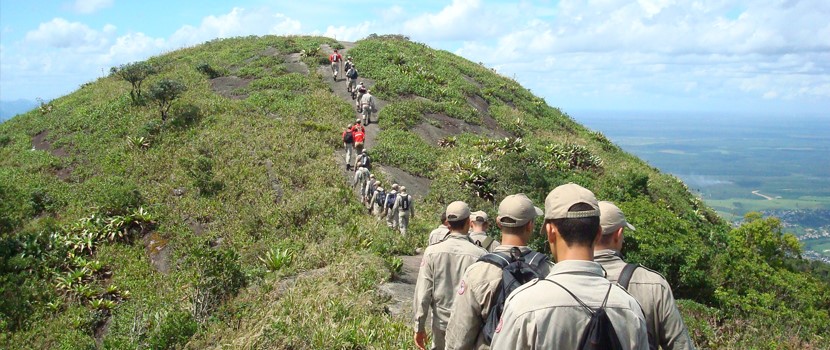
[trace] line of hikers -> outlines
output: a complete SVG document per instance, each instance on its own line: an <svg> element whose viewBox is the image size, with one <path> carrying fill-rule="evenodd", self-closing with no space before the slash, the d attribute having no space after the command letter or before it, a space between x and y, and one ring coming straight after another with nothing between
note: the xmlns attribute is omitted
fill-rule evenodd
<svg viewBox="0 0 830 350"><path fill-rule="evenodd" d="M337 82L340 71L341 64L343 66L343 70L348 81L346 90L350 93L351 97L355 102L355 106L363 121L364 125L371 123L371 114L377 111L374 97L369 89L365 86L363 82L357 83L359 75L357 68L350 56L344 62L342 56L337 49L329 57L333 80Z"/></svg>
<svg viewBox="0 0 830 350"><path fill-rule="evenodd" d="M376 216L379 221L385 218L388 228L399 229L402 235L406 235L409 220L415 216L414 199L407 192L406 187L392 184L388 191L382 187L382 185L371 172L372 160L364 146L365 134L365 129L361 124L359 119L353 125L349 124L341 136L346 150L345 161L347 171L354 170L355 174L351 185L359 191L362 202L367 209L369 214ZM355 162L351 163L352 153L356 153Z"/></svg>
<svg viewBox="0 0 830 350"><path fill-rule="evenodd" d="M544 210L537 208L525 194L509 195L500 202L495 222L501 232L501 242L477 235L486 232L489 219L485 212L472 212L466 203L459 201L449 204L442 216L441 225L430 234L429 243L423 254L413 300L415 341L418 348L426 349L427 316L431 312L432 349L695 349L677 306L669 284L660 274L643 266L624 262L621 253L625 230L636 230L626 219L622 211L612 203L597 200L592 192L576 184L570 183L555 188L546 196ZM544 218L540 233L546 238L555 263L544 254L532 250L527 246L535 231L535 221L540 215Z"/></svg>

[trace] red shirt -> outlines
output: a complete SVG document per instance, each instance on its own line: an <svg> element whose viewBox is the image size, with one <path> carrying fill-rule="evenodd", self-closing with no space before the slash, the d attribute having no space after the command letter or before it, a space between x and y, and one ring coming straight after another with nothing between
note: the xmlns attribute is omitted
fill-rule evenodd
<svg viewBox="0 0 830 350"><path fill-rule="evenodd" d="M365 135L363 131L361 130L355 130L353 135L355 143L363 143L364 141Z"/></svg>
<svg viewBox="0 0 830 350"><path fill-rule="evenodd" d="M358 130L364 133L365 133L365 129L362 125L358 124L355 124L352 128L351 130L355 131L359 131Z"/></svg>
<svg viewBox="0 0 830 350"><path fill-rule="evenodd" d="M333 53L330 57L330 61L333 62L338 62L342 60L342 56L338 53Z"/></svg>

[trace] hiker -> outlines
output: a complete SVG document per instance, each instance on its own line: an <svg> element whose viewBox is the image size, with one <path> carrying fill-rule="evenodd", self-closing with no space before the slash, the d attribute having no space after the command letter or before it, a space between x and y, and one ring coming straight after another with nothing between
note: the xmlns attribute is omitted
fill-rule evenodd
<svg viewBox="0 0 830 350"><path fill-rule="evenodd" d="M353 132L354 144L355 149L358 154L362 154L364 150L365 133L365 129L358 121L359 128L353 128Z"/></svg>
<svg viewBox="0 0 830 350"><path fill-rule="evenodd" d="M384 188L378 185L375 190L370 200L370 213L376 216L378 220L382 219L384 215L385 202L386 194Z"/></svg>
<svg viewBox="0 0 830 350"><path fill-rule="evenodd" d="M367 209L371 209L370 200L372 195L380 183L374 176L374 174L371 174L363 194L363 202Z"/></svg>
<svg viewBox="0 0 830 350"><path fill-rule="evenodd" d="M446 216L445 212L442 212L441 217L441 221L440 225L429 234L428 245L431 245L439 242L445 239L448 235L450 231L447 223Z"/></svg>
<svg viewBox="0 0 830 350"><path fill-rule="evenodd" d="M499 246L501 243L486 234L489 224L487 213L483 211L477 211L472 213L471 214L471 230L469 236L473 243L483 248L489 252L493 252L495 248Z"/></svg>
<svg viewBox="0 0 830 350"><path fill-rule="evenodd" d="M345 62L344 63L344 71L348 71L350 68L354 67L354 64L351 56L348 56Z"/></svg>
<svg viewBox="0 0 830 350"><path fill-rule="evenodd" d="M593 261L593 248L595 242L601 234L599 207L594 194L581 186L570 183L555 188L546 196L543 230L546 234L552 251L557 260L548 276L533 283L524 284L511 293L505 303L500 325L495 331L491 346L493 350L508 349L581 349L587 340L598 349L612 348L647 350L649 345L644 316L638 302L619 286L607 280L601 265Z"/></svg>
<svg viewBox="0 0 830 350"><path fill-rule="evenodd" d="M356 108L358 113L362 112L361 108L360 101L362 97L368 90L368 89L364 84L363 82L360 82L357 87L357 94L355 100Z"/></svg>
<svg viewBox="0 0 830 350"><path fill-rule="evenodd" d="M401 185L400 190L397 196L392 210L398 218L398 227L401 234L406 235L409 220L414 217L414 201L411 195L407 194L406 187Z"/></svg>
<svg viewBox="0 0 830 350"><path fill-rule="evenodd" d="M415 342L419 349L425 349L427 316L430 310L432 311L432 349L445 349L444 338L446 326L449 319L453 301L464 271L480 257L484 255L486 251L470 242L468 235L470 210L468 205L460 200L450 204L445 211L451 232L448 238L441 242L428 246L424 251L415 289L413 308L414 312Z"/></svg>
<svg viewBox="0 0 830 350"><path fill-rule="evenodd" d="M360 101L362 117L364 120L364 125L368 126L371 122L371 116L374 111L376 111L375 100L371 94L371 90L367 90L365 94L360 97Z"/></svg>
<svg viewBox="0 0 830 350"><path fill-rule="evenodd" d="M619 283L631 295L638 301L642 308L646 321L650 349L695 349L679 311L675 303L670 285L659 273L637 264L626 264L621 255L624 237L624 231L628 229L635 230L634 226L627 222L623 213L617 206L610 202L600 201L599 205L602 234L594 248L594 261L598 262L606 271L608 280Z"/></svg>
<svg viewBox="0 0 830 350"><path fill-rule="evenodd" d="M387 225L389 227L395 229L398 227L398 217L397 213L393 210L397 197L399 186L398 184L393 184L391 189L385 198L384 213L386 217Z"/></svg>
<svg viewBox="0 0 830 350"><path fill-rule="evenodd" d="M352 153L354 149L356 141L352 129L352 124L348 124L346 128L342 135L342 139L346 153L345 155L346 171L351 170L351 164ZM362 139L361 141L361 149L362 147Z"/></svg>
<svg viewBox="0 0 830 350"><path fill-rule="evenodd" d="M492 335L499 321L504 300L508 295L502 295L502 277L509 262L522 263L532 271L527 280L517 282L526 283L532 278L545 278L553 265L545 255L533 251L526 246L534 232L535 218L543 214L523 193L509 196L502 200L498 208L497 226L501 229L503 244L496 247L493 252L484 256L466 270L462 279L458 286L451 314L446 331L446 341L447 349L488 349ZM487 330L484 325L489 321L491 329Z"/></svg>
<svg viewBox="0 0 830 350"><path fill-rule="evenodd" d="M354 179L352 185L354 187L360 189L362 195L362 191L365 187L370 175L370 173L368 169L364 167L358 167L355 173Z"/></svg>
<svg viewBox="0 0 830 350"><path fill-rule="evenodd" d="M359 75L359 74L355 66L352 66L346 69L346 76L348 80L347 88L347 92L348 92L352 93L354 88L356 87L357 79ZM349 63L350 62L345 63L348 65Z"/></svg>
<svg viewBox="0 0 830 350"><path fill-rule="evenodd" d="M331 68L334 82L335 81L337 81L337 77L339 72L340 65L342 61L342 57L339 53L337 49L334 50L334 51L329 57L331 64Z"/></svg>
<svg viewBox="0 0 830 350"><path fill-rule="evenodd" d="M356 157L355 166L356 168L363 167L369 169L367 170L371 170L371 158L368 153L366 149L364 149L361 143L361 149L360 154Z"/></svg>

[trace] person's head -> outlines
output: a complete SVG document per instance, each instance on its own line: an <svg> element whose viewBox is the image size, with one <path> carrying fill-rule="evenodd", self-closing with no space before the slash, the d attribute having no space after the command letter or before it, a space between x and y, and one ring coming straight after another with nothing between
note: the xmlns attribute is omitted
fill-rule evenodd
<svg viewBox="0 0 830 350"><path fill-rule="evenodd" d="M551 245L551 251L557 254L570 251L583 253L588 251L592 257L594 244L601 232L600 221L600 211L597 200L592 192L576 184L570 183L556 188L549 193L545 201L545 221L544 230Z"/></svg>
<svg viewBox="0 0 830 350"><path fill-rule="evenodd" d="M348 124L346 127L346 129L347 131L352 130L353 124Z"/></svg>
<svg viewBox="0 0 830 350"><path fill-rule="evenodd" d="M521 240L522 245L526 245L529 240L534 228L535 220L537 216L543 215L543 211L539 208L534 206L531 200L524 194L519 194L511 195L502 200L498 208L498 214L496 222L502 232L503 240L509 235L513 235Z"/></svg>
<svg viewBox="0 0 830 350"><path fill-rule="evenodd" d="M406 192L406 187L404 186L400 186L400 189L399 187L400 192L405 194Z"/></svg>
<svg viewBox="0 0 830 350"><path fill-rule="evenodd" d="M334 49L334 53L338 53L338 49Z"/></svg>
<svg viewBox="0 0 830 350"><path fill-rule="evenodd" d="M380 186L380 183L379 183L375 186L377 186L376 189L376 191L381 192L385 191L384 190L384 188Z"/></svg>
<svg viewBox="0 0 830 350"><path fill-rule="evenodd" d="M482 211L471 212L470 217L471 227L473 232L486 232L489 227L489 219L487 213Z"/></svg>
<svg viewBox="0 0 830 350"><path fill-rule="evenodd" d="M348 55L347 60L352 60L352 58L353 57L349 56Z"/></svg>
<svg viewBox="0 0 830 350"><path fill-rule="evenodd" d="M448 226L446 212L444 211L441 212L440 220L440 224L443 225Z"/></svg>
<svg viewBox="0 0 830 350"><path fill-rule="evenodd" d="M602 230L602 234L597 242L595 249L612 249L617 251L621 251L624 240L624 230L627 228L632 230L636 230L634 226L628 223L621 209L612 203L607 201L601 201L598 203L600 211L600 223Z"/></svg>
<svg viewBox="0 0 830 350"><path fill-rule="evenodd" d="M393 184L391 189L396 191L399 190L399 185L397 184Z"/></svg>
<svg viewBox="0 0 830 350"><path fill-rule="evenodd" d="M367 155L368 153L366 149L363 149L361 152L361 154Z"/></svg>
<svg viewBox="0 0 830 350"><path fill-rule="evenodd" d="M467 234L470 226L470 209L468 204L462 201L454 201L446 209L446 215L448 226L452 232Z"/></svg>
<svg viewBox="0 0 830 350"><path fill-rule="evenodd" d="M372 180L375 180L375 176L374 174L370 174L369 178Z"/></svg>

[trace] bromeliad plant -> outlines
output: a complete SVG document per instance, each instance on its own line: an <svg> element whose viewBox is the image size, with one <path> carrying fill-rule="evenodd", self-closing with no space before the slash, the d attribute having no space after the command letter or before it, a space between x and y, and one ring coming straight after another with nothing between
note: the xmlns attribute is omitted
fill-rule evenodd
<svg viewBox="0 0 830 350"><path fill-rule="evenodd" d="M484 156L473 157L467 160L460 160L453 163L452 168L456 174L457 181L465 188L470 190L478 197L491 202L495 201L496 191L496 184L497 180L495 176L494 169L490 164L490 159Z"/></svg>

